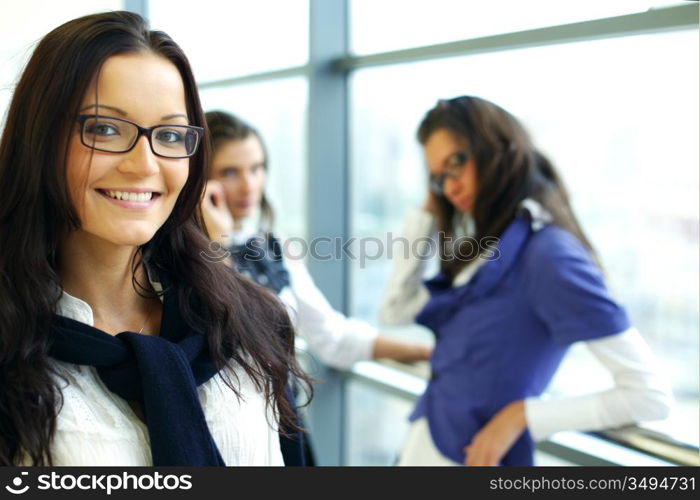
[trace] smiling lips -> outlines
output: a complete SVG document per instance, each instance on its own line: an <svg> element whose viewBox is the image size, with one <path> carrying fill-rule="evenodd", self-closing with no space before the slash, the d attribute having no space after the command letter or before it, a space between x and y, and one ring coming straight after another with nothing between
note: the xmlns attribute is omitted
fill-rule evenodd
<svg viewBox="0 0 700 500"><path fill-rule="evenodd" d="M469 197L461 200L456 204L463 210L469 210L472 208L473 202L473 198Z"/></svg>
<svg viewBox="0 0 700 500"><path fill-rule="evenodd" d="M158 192L147 189L135 188L126 190L126 189L115 190L105 189L97 189L98 192L108 199L125 208L149 208L161 194Z"/></svg>

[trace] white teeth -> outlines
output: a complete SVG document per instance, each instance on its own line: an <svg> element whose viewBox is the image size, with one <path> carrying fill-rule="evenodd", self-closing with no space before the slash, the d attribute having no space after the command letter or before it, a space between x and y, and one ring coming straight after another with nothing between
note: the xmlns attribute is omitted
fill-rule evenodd
<svg viewBox="0 0 700 500"><path fill-rule="evenodd" d="M152 198L153 192L147 192L139 193L129 192L113 191L107 190L106 193L109 197L114 198L120 200L136 202L144 202L148 201Z"/></svg>

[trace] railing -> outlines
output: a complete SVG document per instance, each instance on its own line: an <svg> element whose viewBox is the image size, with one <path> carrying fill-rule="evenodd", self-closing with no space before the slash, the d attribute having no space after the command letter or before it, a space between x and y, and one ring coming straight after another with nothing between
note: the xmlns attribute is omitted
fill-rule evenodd
<svg viewBox="0 0 700 500"><path fill-rule="evenodd" d="M391 361L372 362L368 361L355 363L351 369L344 371L335 370L315 365L309 358L302 339L299 347L304 359L303 364L307 367L313 365L312 374L322 379L318 387L323 389L321 400L312 402L310 411L313 422L311 429L317 453L321 458L321 465L345 465L344 446L348 438L347 408L344 402L348 381L369 386L387 395L413 402L422 394L427 384L427 364L407 365ZM677 465L700 466L700 453L698 447L676 441L660 433L635 426L596 432L560 432L537 445L538 450L574 465L591 466L672 466ZM335 393L331 400L326 396L330 393Z"/></svg>

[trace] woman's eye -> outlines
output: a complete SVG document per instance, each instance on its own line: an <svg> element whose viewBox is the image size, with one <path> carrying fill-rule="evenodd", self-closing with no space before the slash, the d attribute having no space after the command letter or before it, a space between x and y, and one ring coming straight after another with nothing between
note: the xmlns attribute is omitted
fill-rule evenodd
<svg viewBox="0 0 700 500"><path fill-rule="evenodd" d="M220 170L219 175L222 178L233 178L237 176L238 172L234 169L229 168L225 168L225 169Z"/></svg>
<svg viewBox="0 0 700 500"><path fill-rule="evenodd" d="M459 172L467 161L467 156L464 152L460 152L452 155L448 159L445 167L447 171L453 174Z"/></svg>
<svg viewBox="0 0 700 500"><path fill-rule="evenodd" d="M159 131L156 138L159 142L172 144L173 143L181 142L184 140L181 132L173 130L163 130Z"/></svg>
<svg viewBox="0 0 700 500"><path fill-rule="evenodd" d="M93 135L106 137L107 136L119 135L120 133L119 129L115 125L108 123L103 123L97 122L86 127L86 132Z"/></svg>

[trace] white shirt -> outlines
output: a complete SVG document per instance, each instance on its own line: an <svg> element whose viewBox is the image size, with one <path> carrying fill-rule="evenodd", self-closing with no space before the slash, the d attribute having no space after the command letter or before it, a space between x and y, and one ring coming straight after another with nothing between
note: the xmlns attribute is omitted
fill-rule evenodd
<svg viewBox="0 0 700 500"><path fill-rule="evenodd" d="M633 327L623 332L583 343L609 372L614 380L614 387L605 391L590 393L582 396L551 399L541 398L526 398L525 409L528 428L534 440L541 440L556 432L566 430L595 430L620 426L646 420L664 419L668 414L672 398L669 383L662 375L654 356L636 328ZM423 284L427 263L413 255L397 255L395 266L383 299L379 315L381 323L389 325L411 324L429 299L429 293ZM409 213L403 235L409 242L428 237L435 231L433 216L424 210L414 210ZM548 215L535 200L526 200L522 206L533 216L533 229L538 230L547 222ZM453 286L461 286L469 281L484 260L479 259L460 271L454 280Z"/></svg>
<svg viewBox="0 0 700 500"><path fill-rule="evenodd" d="M147 425L139 419L126 401L106 388L94 367L54 361L65 381L57 378L64 402L58 413L55 437L51 444L51 452L55 465L88 466L152 466L152 462ZM238 377L241 398L239 399L218 374L198 387L200 400L210 432L226 465L284 466L273 410L266 407L266 400L243 369L233 368L236 377L229 377L235 384ZM58 314L93 326L93 313L89 304L64 292L58 306Z"/></svg>
<svg viewBox="0 0 700 500"><path fill-rule="evenodd" d="M281 290L278 296L286 306L296 329L300 336L305 340L312 351L325 363L336 368L343 369L349 368L354 362L371 359L374 341L378 335L378 330L364 321L347 317L333 308L316 285L300 257L300 252L292 250L284 259L284 264L289 274L290 285ZM233 234L233 242L240 244L259 234L256 219L252 217L245 220L241 228ZM289 247L283 239L282 244L283 248Z"/></svg>

